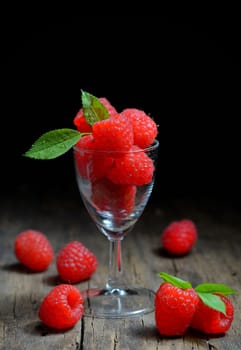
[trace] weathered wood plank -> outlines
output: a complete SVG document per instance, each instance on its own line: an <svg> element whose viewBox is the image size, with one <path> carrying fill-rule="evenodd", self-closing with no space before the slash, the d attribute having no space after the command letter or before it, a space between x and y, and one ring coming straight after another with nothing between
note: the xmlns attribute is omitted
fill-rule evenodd
<svg viewBox="0 0 241 350"><path fill-rule="evenodd" d="M181 338L165 338L159 335L155 327L154 314L120 320L108 320L85 317L72 329L66 332L56 332L41 324L37 315L38 309L42 298L53 286L59 283L54 262L44 273L30 273L17 262L13 252L14 237L21 231L28 228L39 229L47 234L56 252L66 243L75 239L80 240L97 255L99 263L98 269L90 282L91 286L103 285L108 275L108 240L100 234L89 218L80 200L54 198L42 196L38 198L27 197L23 198L7 198L0 202L0 350L61 349L116 349L185 350L190 349L237 350L241 348L241 278L240 271L241 221L238 214L231 210L219 212L209 203L207 208L199 203L191 201L182 201L163 203L158 207L148 208L132 231L123 241L123 263L126 279L129 284L140 285L156 290L161 282L157 272L165 271L189 280L194 285L204 282L227 283L240 293L231 297L235 306L235 318L231 328L225 336L209 337L191 331ZM160 248L160 232L170 221L185 217L191 218L196 222L199 233L199 239L191 254L177 259L166 256ZM76 284L83 291L86 287L88 282Z"/></svg>

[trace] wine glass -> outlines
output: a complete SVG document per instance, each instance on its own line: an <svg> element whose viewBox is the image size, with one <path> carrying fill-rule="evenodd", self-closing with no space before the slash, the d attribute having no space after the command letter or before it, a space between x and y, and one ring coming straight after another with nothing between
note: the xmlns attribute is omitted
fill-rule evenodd
<svg viewBox="0 0 241 350"><path fill-rule="evenodd" d="M154 311L154 292L141 286L130 286L126 284L123 278L123 270L121 252L121 243L126 234L130 232L137 221L143 212L153 189L159 143L156 139L152 145L143 150L132 150L127 152L144 152L151 162L153 167L153 171L148 183L136 185L130 184L119 184L112 181L109 175L114 162L122 157L125 152L115 152L83 149L77 146L78 144L73 147L76 178L79 191L84 204L91 218L94 222L101 233L105 235L109 242L109 275L105 284L99 288L88 289L84 292L85 296L85 315L90 316L104 318L120 318L139 315L148 313Z"/></svg>

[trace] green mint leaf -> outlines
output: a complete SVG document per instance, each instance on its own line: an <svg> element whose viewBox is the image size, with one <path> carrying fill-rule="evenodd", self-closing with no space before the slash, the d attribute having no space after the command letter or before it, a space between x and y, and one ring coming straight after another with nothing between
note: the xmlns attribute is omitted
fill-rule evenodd
<svg viewBox="0 0 241 350"><path fill-rule="evenodd" d="M164 272L162 272L158 275L166 282L168 282L175 286L183 289L192 288L192 285L187 281L186 281Z"/></svg>
<svg viewBox="0 0 241 350"><path fill-rule="evenodd" d="M226 314L226 308L225 304L220 298L220 297L211 293L207 293L197 292L200 298L203 302L205 304L211 308L223 313L224 314Z"/></svg>
<svg viewBox="0 0 241 350"><path fill-rule="evenodd" d="M195 287L196 292L207 293L218 293L224 295L236 294L236 291L224 284L208 283L202 283L204 284L199 284L199 285Z"/></svg>
<svg viewBox="0 0 241 350"><path fill-rule="evenodd" d="M62 129L58 129L47 132L38 138L27 152L23 156L36 159L45 160L56 158L61 155L65 153L76 144L79 140L85 133L81 134L79 131L66 128Z"/></svg>
<svg viewBox="0 0 241 350"><path fill-rule="evenodd" d="M97 121L103 120L109 118L109 113L107 109L101 102L98 98L89 93L82 90L81 91L81 96L83 111L86 122L90 125L92 125Z"/></svg>

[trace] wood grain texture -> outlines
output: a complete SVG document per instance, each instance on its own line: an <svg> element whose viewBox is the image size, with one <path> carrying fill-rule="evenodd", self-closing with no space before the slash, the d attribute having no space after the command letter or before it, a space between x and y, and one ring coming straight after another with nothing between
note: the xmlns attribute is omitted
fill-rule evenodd
<svg viewBox="0 0 241 350"><path fill-rule="evenodd" d="M155 326L154 314L117 320L111 320L83 317L72 329L65 332L54 331L43 325L38 318L38 309L44 295L59 282L54 261L46 272L38 273L31 273L17 262L13 250L14 239L19 232L29 228L40 230L48 236L56 253L63 245L72 240L80 240L97 255L99 263L97 271L89 281L75 285L83 291L88 285L95 286L102 285L107 278L108 268L108 240L98 232L77 196L66 196L62 198L60 194L54 197L46 194L36 196L24 194L23 196L3 197L0 202L0 350L24 350L41 349L56 350L78 349L125 350L129 349L168 350L241 350L241 344L241 259L240 255L241 239L241 219L238 211L227 205L216 204L211 201L204 202L180 199L162 202L158 205L147 206L146 210L133 230L123 241L123 263L126 280L131 284L140 285L156 290L162 281L156 276L161 270L188 280L194 285L204 282L225 283L236 289L239 293L231 297L235 307L235 317L231 328L225 335L213 337L190 331L182 338L165 338L159 335ZM198 241L190 255L178 258L171 258L164 254L160 246L160 232L170 221L189 217L196 223L199 235Z"/></svg>

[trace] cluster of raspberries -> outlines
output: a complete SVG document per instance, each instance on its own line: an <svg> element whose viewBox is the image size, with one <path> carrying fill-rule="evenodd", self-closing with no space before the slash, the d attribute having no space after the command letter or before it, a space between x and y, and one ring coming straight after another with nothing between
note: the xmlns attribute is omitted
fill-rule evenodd
<svg viewBox="0 0 241 350"><path fill-rule="evenodd" d="M126 108L119 114L106 98L100 98L98 99L107 110L109 115L107 119L95 121L92 125L88 124L85 117L83 107L79 110L73 121L75 126L80 133L89 133L81 137L75 146L74 151L76 165L79 176L92 182L92 200L95 206L100 210L110 210L121 217L122 213L129 214L133 211L136 192L136 186L141 186L151 183L153 177L154 167L153 161L147 151L148 147L152 145L157 135L158 131L157 125L154 120L143 111L135 108Z"/></svg>
<svg viewBox="0 0 241 350"><path fill-rule="evenodd" d="M160 334L164 336L182 336L191 328L206 334L214 335L219 334L223 334L230 329L234 316L234 307L231 300L227 295L235 292L228 287L221 292L221 287L224 285L208 284L202 284L194 288L192 286L189 282L183 280L167 274L168 273L160 273L160 275L164 280L164 282L160 284L155 296L155 318L156 326ZM222 301L224 309L222 312L207 305L203 300L216 298L215 300L216 306ZM200 288L205 291L207 285L211 292L200 292ZM210 287L214 289L219 290L219 292L212 292Z"/></svg>
<svg viewBox="0 0 241 350"><path fill-rule="evenodd" d="M56 329L66 329L74 326L77 322L82 317L84 309L84 301L80 291L74 284L89 279L96 270L98 263L97 259L94 253L92 252L79 241L71 241L61 248L56 255L56 267L61 283L53 288L45 297L42 302L39 309L39 318L47 325ZM20 262L28 269L35 272L43 272L48 268L53 261L55 256L53 247L48 238L44 233L33 229L29 229L19 233L16 238L14 244L14 249L15 255Z"/></svg>
<svg viewBox="0 0 241 350"><path fill-rule="evenodd" d="M143 111L135 108L128 108L119 113L116 110L107 99L103 97L98 99L106 108L109 114L109 118L103 120L97 121L92 125L88 124L84 115L83 109L81 108L75 117L73 122L79 132L92 134L90 138L90 148L105 151L116 151L125 152L131 150L133 146L137 146L139 148L144 149L151 145L155 139L158 133L157 126L154 120ZM80 145L81 147L81 140Z"/></svg>

